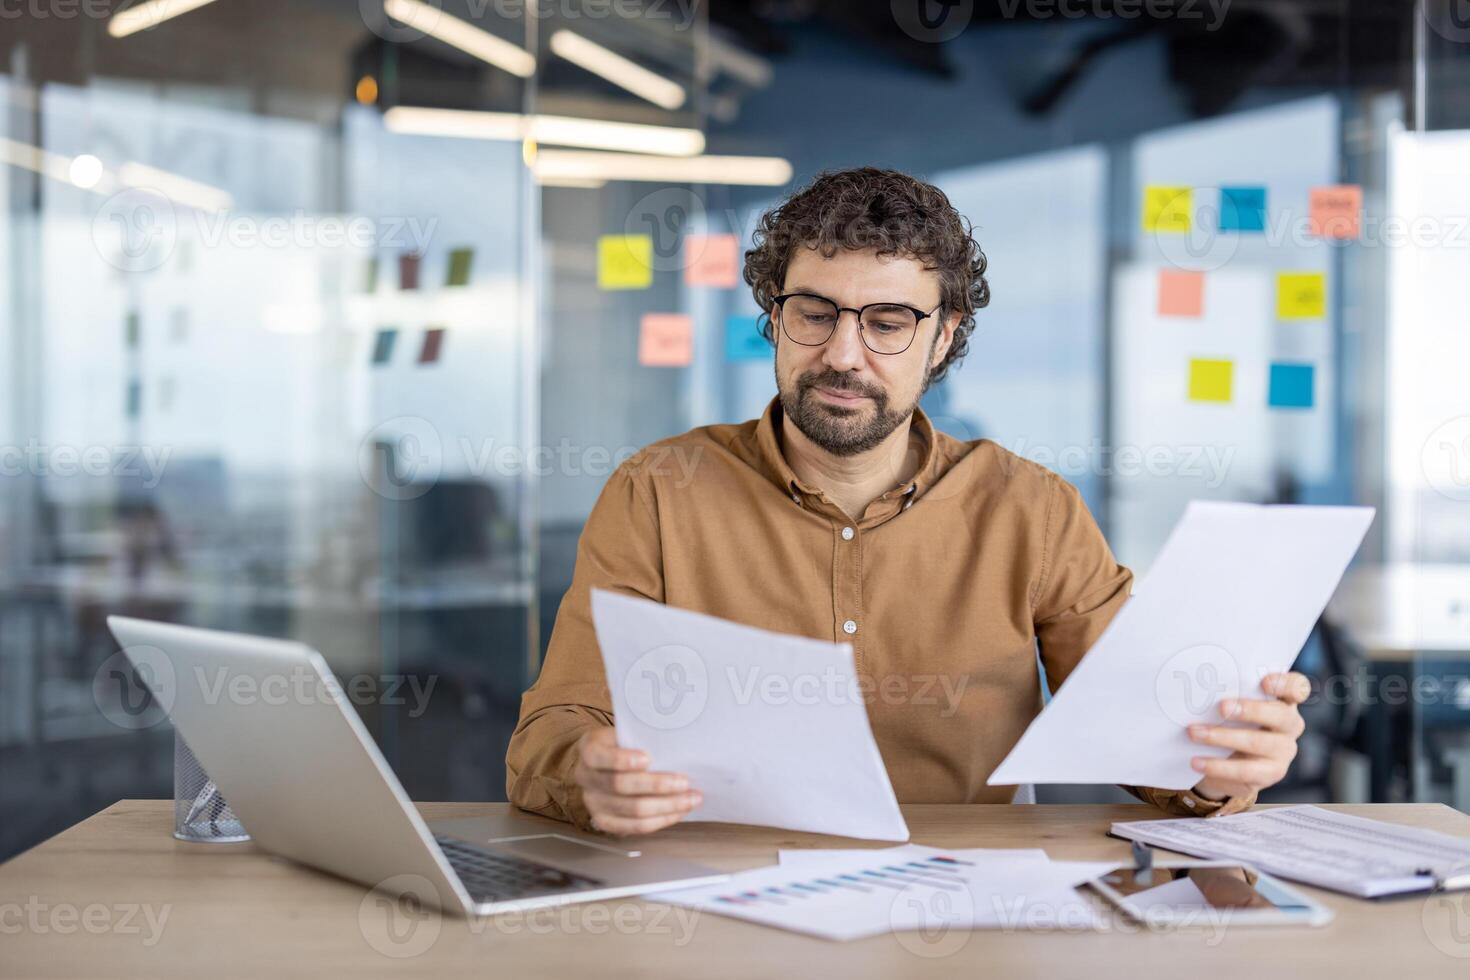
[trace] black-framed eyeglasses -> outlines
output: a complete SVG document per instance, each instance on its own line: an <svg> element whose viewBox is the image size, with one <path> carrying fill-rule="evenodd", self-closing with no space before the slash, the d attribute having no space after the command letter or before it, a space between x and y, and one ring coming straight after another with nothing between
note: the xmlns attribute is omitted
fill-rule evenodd
<svg viewBox="0 0 1470 980"><path fill-rule="evenodd" d="M928 312L903 304L891 303L873 303L857 309L842 307L826 297L805 293L793 293L774 296L783 333L794 343L805 346L822 346L833 336L842 312L854 312L858 316L859 332L865 346L874 353L891 355L904 353L912 343L919 323L939 310L939 306Z"/></svg>

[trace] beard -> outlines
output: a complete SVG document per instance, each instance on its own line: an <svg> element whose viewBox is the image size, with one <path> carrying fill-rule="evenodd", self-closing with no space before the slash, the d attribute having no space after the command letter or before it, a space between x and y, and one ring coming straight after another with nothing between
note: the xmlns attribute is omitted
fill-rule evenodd
<svg viewBox="0 0 1470 980"><path fill-rule="evenodd" d="M783 411L800 432L820 448L836 456L852 456L876 447L913 414L917 401L901 409L892 408L885 391L863 385L845 374L827 370L799 376L793 389L781 388L778 381L779 395ZM822 399L815 389L819 387L862 395L869 399L869 403L849 406L835 405Z"/></svg>

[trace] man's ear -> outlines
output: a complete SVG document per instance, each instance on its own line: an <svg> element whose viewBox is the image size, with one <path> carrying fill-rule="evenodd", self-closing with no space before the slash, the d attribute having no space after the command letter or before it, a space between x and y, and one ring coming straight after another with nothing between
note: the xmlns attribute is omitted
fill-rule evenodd
<svg viewBox="0 0 1470 980"><path fill-rule="evenodd" d="M962 313L956 312L949 315L941 324L940 333L935 342L933 355L928 367L931 372L942 362L952 346L954 333L962 317Z"/></svg>

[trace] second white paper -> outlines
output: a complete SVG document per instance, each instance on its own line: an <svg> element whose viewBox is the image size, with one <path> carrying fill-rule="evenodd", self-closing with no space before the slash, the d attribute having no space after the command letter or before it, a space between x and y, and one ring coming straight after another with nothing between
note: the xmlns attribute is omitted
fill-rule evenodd
<svg viewBox="0 0 1470 980"><path fill-rule="evenodd" d="M1259 505L1192 501L1139 587L989 779L990 786L1030 783L1114 783L1183 791L1201 779L1189 762L1193 756L1225 756L1230 750L1197 744L1186 736L1189 723L1221 723L1217 702L1225 697L1266 698L1259 686L1264 675L1290 668L1372 521L1373 508Z"/></svg>

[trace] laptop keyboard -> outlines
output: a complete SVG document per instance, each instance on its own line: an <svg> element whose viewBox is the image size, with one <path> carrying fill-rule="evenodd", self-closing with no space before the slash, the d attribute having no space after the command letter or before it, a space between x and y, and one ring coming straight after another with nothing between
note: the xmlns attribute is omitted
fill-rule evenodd
<svg viewBox="0 0 1470 980"><path fill-rule="evenodd" d="M436 841L475 902L503 901L544 894L581 890L602 886L601 880L568 872L540 863L485 850L451 837L435 835Z"/></svg>

